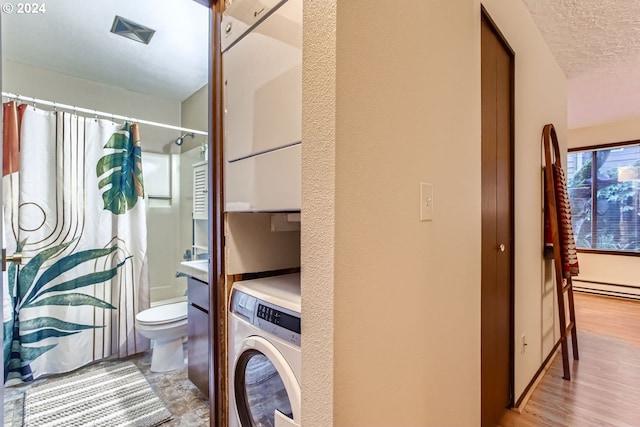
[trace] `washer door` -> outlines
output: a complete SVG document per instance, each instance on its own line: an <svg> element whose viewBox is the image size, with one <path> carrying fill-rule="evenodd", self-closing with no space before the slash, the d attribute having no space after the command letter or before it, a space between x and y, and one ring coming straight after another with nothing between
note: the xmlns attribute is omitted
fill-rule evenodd
<svg viewBox="0 0 640 427"><path fill-rule="evenodd" d="M262 337L252 336L245 339L236 362L234 372L234 385L237 413L240 423L244 427L266 427L299 426L301 396L300 387L293 372L285 359L275 346Z"/></svg>

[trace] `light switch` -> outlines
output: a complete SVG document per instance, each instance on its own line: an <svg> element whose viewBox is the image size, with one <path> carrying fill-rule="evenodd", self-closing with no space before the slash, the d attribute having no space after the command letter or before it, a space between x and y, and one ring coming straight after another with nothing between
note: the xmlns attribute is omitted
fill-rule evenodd
<svg viewBox="0 0 640 427"><path fill-rule="evenodd" d="M434 202L433 197L433 185L428 183L420 183L420 221L431 221L433 218L433 206Z"/></svg>

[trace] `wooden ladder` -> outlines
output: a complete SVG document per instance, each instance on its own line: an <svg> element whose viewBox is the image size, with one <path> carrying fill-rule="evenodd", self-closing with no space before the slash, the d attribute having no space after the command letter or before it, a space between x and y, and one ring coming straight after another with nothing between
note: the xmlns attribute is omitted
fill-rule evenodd
<svg viewBox="0 0 640 427"><path fill-rule="evenodd" d="M571 380L568 347L568 335L572 336L573 360L579 360L574 302L572 281L571 276L564 278L561 250L561 246L556 199L556 189L553 166L561 167L561 156L556 133L552 124L546 124L543 129L543 139L545 163L545 180L546 204L545 209L549 214L551 234L553 246L553 252L560 331L560 340L562 352L564 379ZM569 312L569 323L567 324L565 305L565 293Z"/></svg>

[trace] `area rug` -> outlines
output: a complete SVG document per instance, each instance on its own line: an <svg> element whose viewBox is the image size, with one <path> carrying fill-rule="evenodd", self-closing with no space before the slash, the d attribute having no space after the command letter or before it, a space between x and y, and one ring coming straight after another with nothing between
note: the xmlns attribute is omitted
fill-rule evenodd
<svg viewBox="0 0 640 427"><path fill-rule="evenodd" d="M156 426L170 419L171 414L153 390L138 368L131 362L124 363L96 369L84 374L57 379L53 379L26 391L24 401L24 427L101 426L109 427L120 426L147 427Z"/></svg>

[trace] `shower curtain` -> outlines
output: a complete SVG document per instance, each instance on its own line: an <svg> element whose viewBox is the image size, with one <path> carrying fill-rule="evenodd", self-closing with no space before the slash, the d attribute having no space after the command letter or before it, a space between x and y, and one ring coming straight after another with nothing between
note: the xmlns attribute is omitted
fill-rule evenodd
<svg viewBox="0 0 640 427"><path fill-rule="evenodd" d="M119 124L62 112L52 112L10 102L3 104L3 197L4 242L8 254L22 253L22 261L9 263L4 278L4 343L5 383L33 380L42 375L67 372L93 361L113 356L123 357L147 350L150 342L135 332L135 314L149 306L149 288L146 247L146 225L140 145L137 125Z"/></svg>

